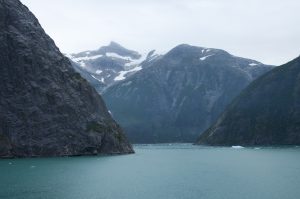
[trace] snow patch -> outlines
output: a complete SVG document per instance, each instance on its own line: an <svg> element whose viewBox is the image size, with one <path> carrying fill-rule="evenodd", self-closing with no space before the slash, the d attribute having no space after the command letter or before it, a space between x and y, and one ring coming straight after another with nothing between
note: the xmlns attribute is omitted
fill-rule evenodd
<svg viewBox="0 0 300 199"><path fill-rule="evenodd" d="M101 70L96 70L96 74L100 74L104 71Z"/></svg>
<svg viewBox="0 0 300 199"><path fill-rule="evenodd" d="M116 53L106 53L106 56L109 57L117 58L121 59L132 60L131 57L127 56L122 56Z"/></svg>
<svg viewBox="0 0 300 199"><path fill-rule="evenodd" d="M203 61L207 59L209 57L214 56L212 55L209 55L199 58L202 62Z"/></svg>
<svg viewBox="0 0 300 199"><path fill-rule="evenodd" d="M106 53L106 56L109 57L115 58L122 59L127 61L124 66L128 68L133 67L139 64L144 61L147 55L148 54L142 54L142 56L138 59L134 59L129 56L122 56L116 53Z"/></svg>
<svg viewBox="0 0 300 199"><path fill-rule="evenodd" d="M248 65L253 66L259 65L256 63L251 63Z"/></svg>
<svg viewBox="0 0 300 199"><path fill-rule="evenodd" d="M101 80L100 80L93 75L91 75L93 78L100 82L104 83L104 78L102 76Z"/></svg>
<svg viewBox="0 0 300 199"><path fill-rule="evenodd" d="M97 59L101 57L103 57L103 55L97 55L93 56L89 56L74 58L75 57L71 58L74 62L85 61Z"/></svg>
<svg viewBox="0 0 300 199"><path fill-rule="evenodd" d="M142 69L142 68L143 67L140 66L136 67L130 70L124 71L120 71L118 76L113 79L116 81L120 81L126 79L125 75L129 73L138 71Z"/></svg>
<svg viewBox="0 0 300 199"><path fill-rule="evenodd" d="M125 67L136 66L140 64L146 59L147 55L146 53L143 53L139 59L130 59L129 62L125 64Z"/></svg>

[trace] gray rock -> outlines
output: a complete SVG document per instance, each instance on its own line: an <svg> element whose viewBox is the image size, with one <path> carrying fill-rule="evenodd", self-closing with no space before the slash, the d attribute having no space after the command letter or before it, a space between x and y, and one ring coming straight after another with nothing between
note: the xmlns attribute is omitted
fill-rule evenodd
<svg viewBox="0 0 300 199"><path fill-rule="evenodd" d="M73 69L68 59L62 55L51 38L46 34L33 14L18 0L0 0L0 75L1 79L0 90L0 157L25 157L106 154L113 154L132 153L133 149L119 126L110 116L103 101L96 91Z"/></svg>

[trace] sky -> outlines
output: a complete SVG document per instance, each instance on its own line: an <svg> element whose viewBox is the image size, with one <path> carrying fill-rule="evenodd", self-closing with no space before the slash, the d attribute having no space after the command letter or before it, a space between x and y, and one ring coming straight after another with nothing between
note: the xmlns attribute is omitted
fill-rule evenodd
<svg viewBox="0 0 300 199"><path fill-rule="evenodd" d="M89 50L94 50L113 41L117 42L127 48L144 53L154 49L163 53L182 43L204 47L223 49L234 55L253 59L268 64L281 65L300 55L300 0L294 0L21 0L36 16L45 30L54 40L63 53L74 53Z"/></svg>

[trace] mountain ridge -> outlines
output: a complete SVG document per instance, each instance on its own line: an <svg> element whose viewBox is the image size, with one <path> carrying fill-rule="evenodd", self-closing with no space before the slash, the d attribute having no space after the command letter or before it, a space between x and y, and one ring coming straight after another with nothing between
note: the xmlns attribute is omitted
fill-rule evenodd
<svg viewBox="0 0 300 199"><path fill-rule="evenodd" d="M234 97L254 79L270 69L274 66L269 66L253 60L236 57L231 55L225 51L217 49L198 47L185 44L177 46L164 55L152 62L147 67L122 81L117 83L106 89L103 93L104 99L114 118L125 128L130 140L136 143L169 142L193 142L198 136L198 132L208 127L224 109Z"/></svg>
<svg viewBox="0 0 300 199"><path fill-rule="evenodd" d="M155 53L155 50L150 51L148 54L141 54L136 51L128 49L115 42L111 41L109 45L100 47L98 50L94 50L84 51L79 53L75 53L67 55L72 62L75 69L80 73L96 88L99 93L101 93L106 89L115 83L123 80L132 75L136 72L147 66L148 62L150 62L159 57L159 55ZM96 82L93 80L97 80Z"/></svg>
<svg viewBox="0 0 300 199"><path fill-rule="evenodd" d="M299 57L281 66L277 67L260 77L247 87L232 103L224 112L220 117L217 122L210 127L206 132L199 137L196 144L219 145L292 145L300 144L299 119L300 112L298 103L299 95L299 90L298 86L300 83L299 78L300 70L300 59Z"/></svg>

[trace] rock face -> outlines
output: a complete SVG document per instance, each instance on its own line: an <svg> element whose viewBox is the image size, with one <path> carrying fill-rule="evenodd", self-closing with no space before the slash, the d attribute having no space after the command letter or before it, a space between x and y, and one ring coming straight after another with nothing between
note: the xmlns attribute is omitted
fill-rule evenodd
<svg viewBox="0 0 300 199"><path fill-rule="evenodd" d="M253 80L262 74L270 70L273 66L268 66L253 60L246 59L233 56L222 50L197 47L183 44L176 47L166 54L149 63L147 67L124 80L108 88L103 94L104 99L113 116L125 129L130 140L136 143L177 142L194 142L198 136L200 132L208 128L211 123L215 121L229 103L235 97Z"/></svg>
<svg viewBox="0 0 300 199"><path fill-rule="evenodd" d="M248 86L233 102L222 115L215 124L211 127L198 139L197 144L220 145L300 145L300 58L298 58L282 66L276 68L261 77Z"/></svg>
<svg viewBox="0 0 300 199"><path fill-rule="evenodd" d="M30 11L17 0L0 0L0 75L1 79L0 90L0 157L21 157L44 156L82 155L99 154L124 153L133 153L132 148L119 126L110 116L101 98L93 88L73 69L69 60L62 55L49 36L47 36L38 21Z"/></svg>
<svg viewBox="0 0 300 199"><path fill-rule="evenodd" d="M88 51L81 52L68 55L68 56L73 63L73 66L77 72L78 72L92 84L100 94L105 89L117 82L125 79L141 69L146 66L148 62L155 59L160 56L151 51L150 53L143 55L135 51L127 49L115 42L111 42L108 46L101 46L98 50Z"/></svg>

